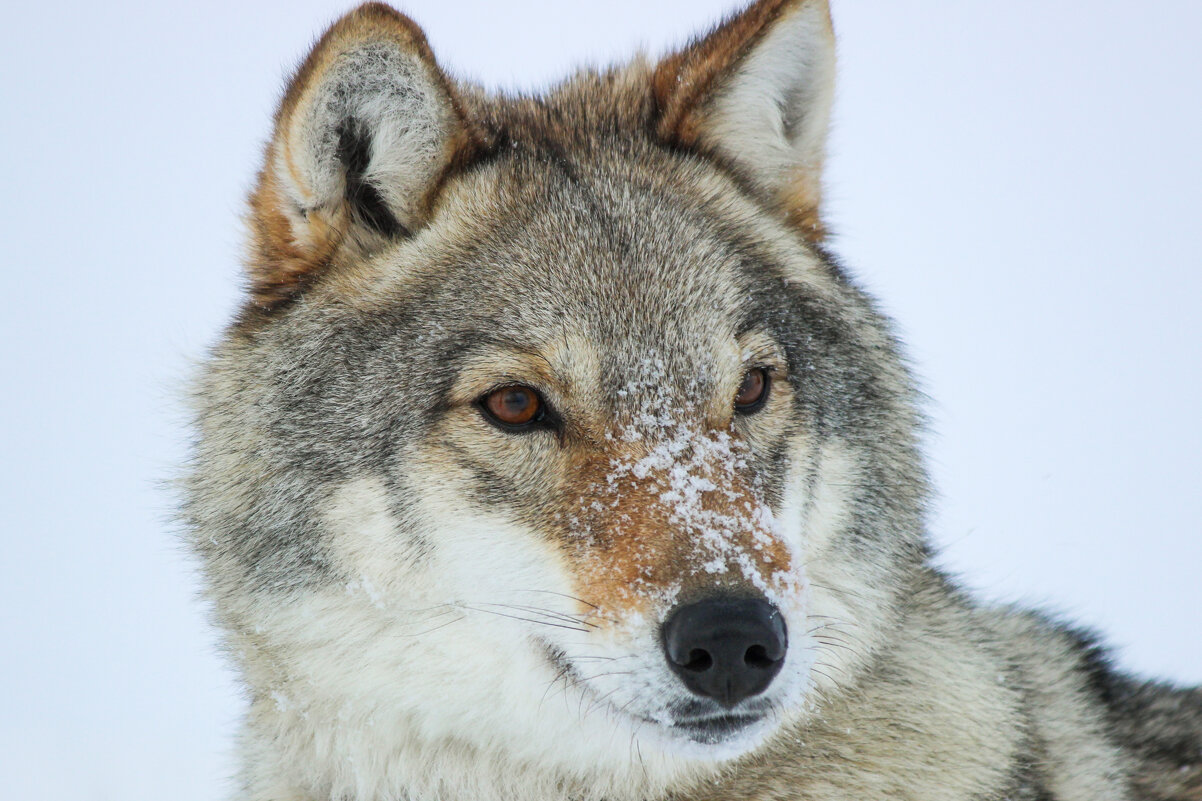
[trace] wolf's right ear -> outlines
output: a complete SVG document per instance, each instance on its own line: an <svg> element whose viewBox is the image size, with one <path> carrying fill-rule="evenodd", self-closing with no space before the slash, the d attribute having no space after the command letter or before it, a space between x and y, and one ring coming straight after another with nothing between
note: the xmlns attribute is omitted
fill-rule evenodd
<svg viewBox="0 0 1202 801"><path fill-rule="evenodd" d="M326 32L292 78L276 116L274 131L251 203L251 289L255 303L270 308L295 296L342 252L369 253L396 237L408 235L424 224L443 174L472 140L450 81L437 66L422 32L409 18L380 3L367 3L343 17Z"/></svg>

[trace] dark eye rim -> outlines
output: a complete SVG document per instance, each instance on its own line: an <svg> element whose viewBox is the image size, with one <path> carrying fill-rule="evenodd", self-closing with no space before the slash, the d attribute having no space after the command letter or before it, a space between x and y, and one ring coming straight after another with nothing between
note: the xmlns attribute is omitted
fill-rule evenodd
<svg viewBox="0 0 1202 801"><path fill-rule="evenodd" d="M756 413L764 407L771 393L772 381L772 369L762 366L757 366L749 369L744 373L744 378L748 375L757 371L762 374L764 384L763 389L758 397L754 402L747 404L740 404L736 402L734 406L736 413L743 415L750 415Z"/></svg>
<svg viewBox="0 0 1202 801"><path fill-rule="evenodd" d="M491 388L478 397L473 403L485 420L491 425L507 433L520 434L530 432L540 428L559 429L559 418L542 393L532 386L518 382L509 382ZM498 392L514 388L528 390L534 394L539 404L539 408L532 420L519 424L509 423L496 417L488 407L487 399Z"/></svg>

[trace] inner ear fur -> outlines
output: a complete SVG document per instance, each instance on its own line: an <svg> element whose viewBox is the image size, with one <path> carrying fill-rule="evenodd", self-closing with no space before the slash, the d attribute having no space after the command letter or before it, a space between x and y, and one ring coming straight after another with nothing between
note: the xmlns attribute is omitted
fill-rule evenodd
<svg viewBox="0 0 1202 801"><path fill-rule="evenodd" d="M827 0L759 0L679 52L663 60L655 69L653 87L659 111L657 133L664 141L706 153L731 167L765 203L783 213L810 241L821 241L825 233L821 218L821 183L835 72L834 38Z"/></svg>
<svg viewBox="0 0 1202 801"><path fill-rule="evenodd" d="M457 157L473 143L452 84L438 67L420 28L404 15L381 3L368 3L345 15L322 36L290 81L275 118L274 130L250 205L251 238L250 271L252 297L258 305L269 308L291 299L337 259L352 250L363 256L396 237L411 235L426 222L440 181Z"/></svg>

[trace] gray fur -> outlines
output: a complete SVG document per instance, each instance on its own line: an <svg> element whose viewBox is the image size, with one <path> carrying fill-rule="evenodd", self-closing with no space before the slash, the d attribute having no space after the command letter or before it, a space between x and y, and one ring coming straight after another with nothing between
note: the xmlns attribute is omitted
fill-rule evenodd
<svg viewBox="0 0 1202 801"><path fill-rule="evenodd" d="M243 799L677 798L997 800L1202 799L1202 697L1198 691L1135 684L1113 673L1091 641L1027 611L983 607L963 595L930 565L923 520L928 489L919 452L917 398L888 322L827 252L798 229L735 168L699 149L672 147L656 134L650 67L639 62L608 74L583 73L541 98L495 97L457 86L463 115L476 132L478 149L449 171L423 227L369 250L355 236L284 304L248 307L211 356L195 392L198 434L184 510L219 622L252 697L244 733ZM582 628L605 625L585 607L606 606L604 598L559 599L525 602L526 623L486 616L487 605L511 598L446 597L442 572L464 563L445 533L456 521L430 518L450 497L461 514L495 520L498 534L470 546L500 560L553 552L565 564L582 564L609 534L596 523L575 521L574 466L608 447L607 431L653 446L661 429L643 419L649 393L692 425L729 388L731 342L757 335L782 353L779 403L760 416L730 423L747 450L738 475L777 514L796 496L807 539L805 561L813 610L838 609L838 616L814 617L814 676L802 704L779 710L784 724L748 753L676 767L630 733L631 773L619 776L602 762L570 770L474 732L428 734L423 697L406 700L411 654L497 634L497 672L522 659L548 670L547 690L571 699L589 680L583 661L554 672L566 656L541 621ZM470 377L520 352L540 357L566 389L556 396L561 430L500 434L456 394ZM446 672L448 717L458 685L475 674L430 656L429 671ZM394 685L378 654L399 654ZM581 719L607 713L580 695ZM313 109L331 109L352 99L317 97ZM496 708L542 702L497 696ZM705 592L704 578L688 577L684 592ZM530 558L531 576L558 569ZM398 82L422 72L408 65Z"/></svg>

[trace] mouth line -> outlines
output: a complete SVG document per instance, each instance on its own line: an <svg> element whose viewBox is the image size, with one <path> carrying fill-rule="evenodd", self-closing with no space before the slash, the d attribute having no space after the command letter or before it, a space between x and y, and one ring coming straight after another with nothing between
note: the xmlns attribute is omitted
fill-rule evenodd
<svg viewBox="0 0 1202 801"><path fill-rule="evenodd" d="M764 721L768 712L761 708L739 713L699 714L679 716L669 715L655 717L614 710L631 720L652 725L663 730L679 732L695 743L710 745L720 745L747 729ZM561 649L544 641L540 643L550 664L557 669L560 677L573 683L583 692L589 695L593 694L576 667Z"/></svg>
<svg viewBox="0 0 1202 801"><path fill-rule="evenodd" d="M692 717L675 720L672 725L683 727L711 727L721 725L744 725L762 720L763 715L754 713L734 714L725 713L716 715Z"/></svg>
<svg viewBox="0 0 1202 801"><path fill-rule="evenodd" d="M697 733L714 736L719 736L732 734L762 721L766 715L751 713L742 714L723 714L674 719L669 719L666 723L667 727L693 733ZM665 721L661 720L655 722L665 726Z"/></svg>

